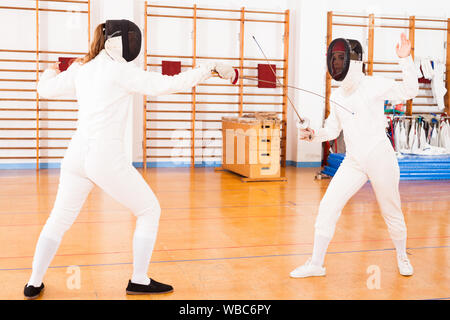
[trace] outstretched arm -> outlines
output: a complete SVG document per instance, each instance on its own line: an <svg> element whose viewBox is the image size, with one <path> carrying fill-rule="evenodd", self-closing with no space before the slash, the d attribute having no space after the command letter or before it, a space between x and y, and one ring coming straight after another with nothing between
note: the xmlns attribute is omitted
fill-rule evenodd
<svg viewBox="0 0 450 320"><path fill-rule="evenodd" d="M75 96L75 77L80 64L74 63L65 71L61 73L58 68L59 61L44 71L44 72L41 76L37 86L37 90L40 95L46 98L55 98L65 96Z"/></svg>
<svg viewBox="0 0 450 320"><path fill-rule="evenodd" d="M120 85L131 92L139 93L151 96L155 96L169 94L188 90L199 83L206 80L212 76L211 72L214 70L215 65L211 63L202 65L194 69L171 76L163 75L157 72L146 71L132 65L124 65L120 75L120 79L117 80Z"/></svg>

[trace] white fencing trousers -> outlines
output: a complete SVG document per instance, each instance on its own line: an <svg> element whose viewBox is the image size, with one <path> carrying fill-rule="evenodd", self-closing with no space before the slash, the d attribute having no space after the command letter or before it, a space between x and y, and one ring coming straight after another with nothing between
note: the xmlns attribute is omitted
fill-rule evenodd
<svg viewBox="0 0 450 320"><path fill-rule="evenodd" d="M387 225L392 240L406 240L406 227L403 214L401 208L401 203L399 191L399 183L400 173L398 163L392 147L387 139L377 144L363 159L357 159L348 154L343 161L332 179L324 196L320 203L319 212L316 220L315 227L316 233L325 237L332 238L334 234L337 222L345 205L352 196L370 179L373 188L383 217Z"/></svg>
<svg viewBox="0 0 450 320"><path fill-rule="evenodd" d="M142 252L145 247L145 257L135 257L133 278L137 269L141 274L138 278L145 277L150 259L157 233L161 209L158 201L155 195L144 179L132 165L126 161L125 153L123 149L123 142L119 140L96 139L92 140L82 138L80 134L76 134L71 141L61 166L60 180L56 198L53 209L40 235L40 239L52 239L59 245L64 234L71 226L77 217L88 195L95 184L117 201L132 211L137 218L133 246L134 252ZM45 261L40 268L33 262L33 273L44 275L50 261ZM39 252L39 245L36 250L34 261L48 260L52 258L41 259L46 254ZM144 246L138 242L146 242ZM35 267L44 270L34 270ZM35 281L39 285L39 278Z"/></svg>

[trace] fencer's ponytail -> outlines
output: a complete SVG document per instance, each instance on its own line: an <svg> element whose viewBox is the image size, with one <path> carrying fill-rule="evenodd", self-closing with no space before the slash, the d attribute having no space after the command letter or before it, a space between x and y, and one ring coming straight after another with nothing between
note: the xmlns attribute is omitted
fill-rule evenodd
<svg viewBox="0 0 450 320"><path fill-rule="evenodd" d="M84 64L95 58L100 52L100 51L104 49L105 39L104 37L105 23L98 25L95 30L94 33L93 41L91 43L90 48L88 54L82 58L77 59L76 61L82 64Z"/></svg>

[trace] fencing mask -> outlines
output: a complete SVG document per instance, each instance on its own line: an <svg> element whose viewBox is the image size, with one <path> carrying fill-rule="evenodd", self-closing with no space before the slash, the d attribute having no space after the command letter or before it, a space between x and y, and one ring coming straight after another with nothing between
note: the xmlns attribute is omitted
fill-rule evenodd
<svg viewBox="0 0 450 320"><path fill-rule="evenodd" d="M105 24L105 49L110 56L115 60L119 60L123 59L129 62L133 61L139 54L141 50L142 35L138 26L131 21L123 19L124 20L107 20Z"/></svg>
<svg viewBox="0 0 450 320"><path fill-rule="evenodd" d="M343 81L346 77L353 61L358 62L357 65L361 67L360 72L362 72L362 67L363 53L361 44L356 40L351 39L337 38L331 42L328 48L327 53L327 65L328 71L333 79L337 81Z"/></svg>

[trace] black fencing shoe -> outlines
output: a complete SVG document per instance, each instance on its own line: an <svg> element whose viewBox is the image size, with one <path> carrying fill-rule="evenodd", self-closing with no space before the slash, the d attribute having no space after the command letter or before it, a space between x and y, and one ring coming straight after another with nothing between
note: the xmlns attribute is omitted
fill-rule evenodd
<svg viewBox="0 0 450 320"><path fill-rule="evenodd" d="M44 290L44 284L42 283L40 287L36 287L26 284L24 290L24 295L26 299L30 300L38 298Z"/></svg>
<svg viewBox="0 0 450 320"><path fill-rule="evenodd" d="M136 284L131 282L131 280L130 279L126 289L126 293L132 295L156 294L168 293L173 291L173 287L172 286L161 283L158 282L152 279L150 279L150 284L148 285Z"/></svg>

